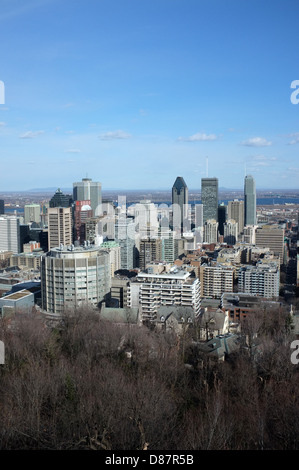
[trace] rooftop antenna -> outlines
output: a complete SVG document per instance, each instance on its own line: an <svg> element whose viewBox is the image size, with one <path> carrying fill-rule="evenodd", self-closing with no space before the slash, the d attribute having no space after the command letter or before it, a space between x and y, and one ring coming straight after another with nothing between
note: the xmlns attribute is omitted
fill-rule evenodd
<svg viewBox="0 0 299 470"><path fill-rule="evenodd" d="M246 165L246 161L244 164L244 173L245 171L244 177L246 177L247 172Z"/></svg>

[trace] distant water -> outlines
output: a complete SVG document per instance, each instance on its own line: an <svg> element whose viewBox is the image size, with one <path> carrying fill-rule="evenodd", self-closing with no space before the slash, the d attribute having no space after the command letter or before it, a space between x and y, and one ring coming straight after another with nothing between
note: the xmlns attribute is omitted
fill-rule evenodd
<svg viewBox="0 0 299 470"><path fill-rule="evenodd" d="M257 198L256 202L257 206L278 205L291 204L299 204L299 195L296 199L296 197L291 198L287 197L261 198ZM15 212L19 215L24 215L24 208L5 208L5 214L14 214ZM153 201L157 205L164 204L171 205L171 201ZM189 200L189 204L195 205L196 204L201 204L201 200ZM226 206L228 203L228 201L232 201L234 199L227 199L225 200L219 200L219 204L224 203ZM128 206L135 203L128 203Z"/></svg>
<svg viewBox="0 0 299 470"><path fill-rule="evenodd" d="M257 198L256 202L257 206L272 205L296 204L299 204L299 197L297 198L293 198L278 197L274 198ZM158 205L163 204L171 205L171 201L154 201L154 203ZM189 198L189 204L195 205L197 204L201 204L201 200L190 200ZM234 199L230 198L232 199L220 200L219 199L219 204L223 203L223 204L227 205L228 201L232 201ZM243 199L238 199L241 200Z"/></svg>

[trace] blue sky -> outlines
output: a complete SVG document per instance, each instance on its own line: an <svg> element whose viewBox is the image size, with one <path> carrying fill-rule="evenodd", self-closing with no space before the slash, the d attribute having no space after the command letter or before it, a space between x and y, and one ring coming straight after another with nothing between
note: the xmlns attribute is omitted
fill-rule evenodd
<svg viewBox="0 0 299 470"><path fill-rule="evenodd" d="M200 189L201 179L207 175L218 177L220 187L242 188L245 171L255 177L257 188L298 188L299 166L299 104L291 103L291 83L299 78L298 46L299 40L299 1L291 0L0 0L0 79L5 87L5 102L0 105L0 191L53 187L72 187L72 183L87 176L102 183L102 189L170 189L177 176L183 176L189 188Z"/></svg>

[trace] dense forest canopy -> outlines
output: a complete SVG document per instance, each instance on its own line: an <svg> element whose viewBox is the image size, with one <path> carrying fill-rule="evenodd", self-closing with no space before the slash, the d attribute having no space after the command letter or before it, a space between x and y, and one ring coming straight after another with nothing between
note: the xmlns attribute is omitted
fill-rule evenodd
<svg viewBox="0 0 299 470"><path fill-rule="evenodd" d="M230 355L225 361L216 361L198 352L196 358L190 344L197 334L195 325L189 327L185 334L179 337L174 334L131 325L118 325L101 319L99 315L87 308L66 314L61 324L51 327L45 326L44 320L36 314L18 315L8 322L4 317L1 321L0 333L5 345L5 364L0 366L0 449L111 450L226 450L299 449L299 426L298 365L292 365L290 344L294 338L288 313L255 312L243 327L243 333L247 346ZM254 347L258 337L258 349Z"/></svg>

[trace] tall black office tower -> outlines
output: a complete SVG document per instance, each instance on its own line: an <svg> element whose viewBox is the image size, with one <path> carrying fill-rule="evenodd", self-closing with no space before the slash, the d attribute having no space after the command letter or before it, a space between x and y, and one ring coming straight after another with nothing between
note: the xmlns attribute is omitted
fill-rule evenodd
<svg viewBox="0 0 299 470"><path fill-rule="evenodd" d="M0 200L0 215L4 215L4 200Z"/></svg>
<svg viewBox="0 0 299 470"><path fill-rule="evenodd" d="M218 178L202 178L201 183L201 201L203 205L203 224L208 220L214 219L214 220L218 221Z"/></svg>
<svg viewBox="0 0 299 470"><path fill-rule="evenodd" d="M256 187L254 178L250 175L246 175L244 182L244 226L252 225L256 225Z"/></svg>
<svg viewBox="0 0 299 470"><path fill-rule="evenodd" d="M60 188L58 188L53 196L50 200L49 203L49 208L62 207L64 208L71 207L73 201L71 195L66 195L62 192Z"/></svg>
<svg viewBox="0 0 299 470"><path fill-rule="evenodd" d="M175 182L172 188L172 194L173 216L173 225L174 229L182 228L184 220L188 218L188 189L183 177L177 177Z"/></svg>

